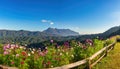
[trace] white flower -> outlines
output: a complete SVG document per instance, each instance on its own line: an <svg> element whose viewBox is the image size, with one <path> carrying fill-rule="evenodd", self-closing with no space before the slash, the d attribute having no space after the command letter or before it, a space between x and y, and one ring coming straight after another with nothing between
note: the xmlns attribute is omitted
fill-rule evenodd
<svg viewBox="0 0 120 69"><path fill-rule="evenodd" d="M68 52L66 52L66 55L68 55Z"/></svg>
<svg viewBox="0 0 120 69"><path fill-rule="evenodd" d="M24 45L27 46L27 44Z"/></svg>
<svg viewBox="0 0 120 69"><path fill-rule="evenodd" d="M71 55L71 57L74 57L74 55Z"/></svg>
<svg viewBox="0 0 120 69"><path fill-rule="evenodd" d="M28 56L31 56L30 52L29 54L28 52Z"/></svg>
<svg viewBox="0 0 120 69"><path fill-rule="evenodd" d="M50 67L53 68L53 65Z"/></svg>
<svg viewBox="0 0 120 69"><path fill-rule="evenodd" d="M92 46L92 43L90 43L90 46Z"/></svg>
<svg viewBox="0 0 120 69"><path fill-rule="evenodd" d="M33 54L34 54L34 51L30 52Z"/></svg>
<svg viewBox="0 0 120 69"><path fill-rule="evenodd" d="M45 49L48 49L46 46Z"/></svg>
<svg viewBox="0 0 120 69"><path fill-rule="evenodd" d="M57 50L60 52L60 49Z"/></svg>
<svg viewBox="0 0 120 69"><path fill-rule="evenodd" d="M73 50L73 48L70 49Z"/></svg>
<svg viewBox="0 0 120 69"><path fill-rule="evenodd" d="M62 54L63 53L60 53L60 57Z"/></svg>
<svg viewBox="0 0 120 69"><path fill-rule="evenodd" d="M21 49L24 47L20 46L20 50Z"/></svg>
<svg viewBox="0 0 120 69"><path fill-rule="evenodd" d="M24 47L24 51L26 48L27 47Z"/></svg>
<svg viewBox="0 0 120 69"><path fill-rule="evenodd" d="M32 50L35 51L35 49Z"/></svg>

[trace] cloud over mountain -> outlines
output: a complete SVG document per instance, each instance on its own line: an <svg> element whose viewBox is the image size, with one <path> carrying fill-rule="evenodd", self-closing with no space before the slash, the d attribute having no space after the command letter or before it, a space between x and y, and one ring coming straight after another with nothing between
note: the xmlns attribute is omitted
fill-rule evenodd
<svg viewBox="0 0 120 69"><path fill-rule="evenodd" d="M40 21L43 23L49 23L51 25L55 24L54 23L54 22L50 20L46 20L44 19Z"/></svg>

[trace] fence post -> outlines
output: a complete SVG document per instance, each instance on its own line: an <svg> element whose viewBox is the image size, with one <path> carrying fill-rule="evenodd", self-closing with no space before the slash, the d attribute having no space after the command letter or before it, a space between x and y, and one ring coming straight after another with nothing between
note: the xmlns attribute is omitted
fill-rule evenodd
<svg viewBox="0 0 120 69"><path fill-rule="evenodd" d="M111 46L113 47L112 50L113 50L116 42Z"/></svg>
<svg viewBox="0 0 120 69"><path fill-rule="evenodd" d="M105 58L107 55L108 51L108 47L106 47L105 54Z"/></svg>
<svg viewBox="0 0 120 69"><path fill-rule="evenodd" d="M91 64L91 60L89 59L88 61L89 65L89 69L92 69Z"/></svg>

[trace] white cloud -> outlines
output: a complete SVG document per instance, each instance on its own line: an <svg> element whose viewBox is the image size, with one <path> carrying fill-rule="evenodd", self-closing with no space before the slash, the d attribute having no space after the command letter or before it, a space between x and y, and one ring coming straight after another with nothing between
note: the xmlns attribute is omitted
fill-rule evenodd
<svg viewBox="0 0 120 69"><path fill-rule="evenodd" d="M49 22L46 20L41 20L42 23Z"/></svg>
<svg viewBox="0 0 120 69"><path fill-rule="evenodd" d="M55 24L53 23L55 22L50 22L51 25Z"/></svg>
<svg viewBox="0 0 120 69"><path fill-rule="evenodd" d="M43 23L49 23L51 25L55 24L54 23L54 22L50 20L46 20L44 19L40 21Z"/></svg>

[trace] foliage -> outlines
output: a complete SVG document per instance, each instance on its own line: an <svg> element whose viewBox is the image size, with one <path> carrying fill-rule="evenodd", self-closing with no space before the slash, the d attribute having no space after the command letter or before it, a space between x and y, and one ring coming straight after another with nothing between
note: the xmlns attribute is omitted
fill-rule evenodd
<svg viewBox="0 0 120 69"><path fill-rule="evenodd" d="M99 50L104 47L104 41L98 39L90 40L92 39L87 39L84 43L84 44L78 41L73 40L69 41L67 41L60 43L55 42L57 41L51 40L49 41L51 42L45 42L47 46L44 46L44 48L39 48L39 46L36 48L30 48L25 46L21 46L17 44L10 44L0 45L0 49L3 49L1 50L0 51L0 64L5 65L19 67L21 69L36 69L47 68L60 66L72 63L80 60L83 59L87 58ZM34 45L36 44L31 44Z"/></svg>

